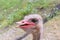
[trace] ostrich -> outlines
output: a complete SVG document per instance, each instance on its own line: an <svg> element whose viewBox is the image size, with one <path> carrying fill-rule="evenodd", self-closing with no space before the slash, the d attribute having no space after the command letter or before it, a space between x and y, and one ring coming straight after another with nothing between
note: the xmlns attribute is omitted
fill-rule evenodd
<svg viewBox="0 0 60 40"><path fill-rule="evenodd" d="M27 35L29 31L33 36L33 40L42 40L43 38L43 21L42 17L38 14L31 14L26 16L25 15L24 19L18 22L15 22L19 25L17 26L21 28L26 32L27 32ZM16 40L20 40L22 39L18 39Z"/></svg>

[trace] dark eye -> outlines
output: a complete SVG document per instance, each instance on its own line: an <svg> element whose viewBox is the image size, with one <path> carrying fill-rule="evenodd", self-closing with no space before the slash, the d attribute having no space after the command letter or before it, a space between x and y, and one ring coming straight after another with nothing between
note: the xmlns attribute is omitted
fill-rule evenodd
<svg viewBox="0 0 60 40"><path fill-rule="evenodd" d="M30 21L35 23L39 21L36 19L30 19L32 20Z"/></svg>

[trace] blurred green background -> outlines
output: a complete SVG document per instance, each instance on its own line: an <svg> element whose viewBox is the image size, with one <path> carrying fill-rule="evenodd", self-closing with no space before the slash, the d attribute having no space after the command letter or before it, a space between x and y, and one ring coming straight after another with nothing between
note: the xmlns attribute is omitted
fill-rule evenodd
<svg viewBox="0 0 60 40"><path fill-rule="evenodd" d="M60 2L60 0L0 0L0 29L4 28L16 22L17 21L21 20L25 15L33 13L40 13L40 10L37 11L36 8L41 8L42 7L46 9L46 10L50 10L55 7L55 5L59 4ZM59 13L60 13L60 12L55 12L58 14L56 15L60 15ZM49 13L51 11L46 11L46 13ZM43 11L44 11L44 10L43 9Z"/></svg>

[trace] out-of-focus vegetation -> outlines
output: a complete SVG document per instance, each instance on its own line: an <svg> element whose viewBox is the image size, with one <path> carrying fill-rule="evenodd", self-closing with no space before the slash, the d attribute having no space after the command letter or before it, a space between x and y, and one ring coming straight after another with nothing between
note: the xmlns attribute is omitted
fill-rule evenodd
<svg viewBox="0 0 60 40"><path fill-rule="evenodd" d="M40 7L49 8L49 7L53 8L54 7L56 3L58 3L59 0L58 1L54 0L0 0L0 29L1 29L8 26L16 21L21 20L24 16L25 15L31 13L36 13L37 11L36 12L35 8Z"/></svg>

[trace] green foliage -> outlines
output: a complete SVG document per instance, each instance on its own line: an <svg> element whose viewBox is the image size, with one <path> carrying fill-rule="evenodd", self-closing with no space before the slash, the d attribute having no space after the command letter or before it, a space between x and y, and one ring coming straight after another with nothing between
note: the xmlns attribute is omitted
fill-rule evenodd
<svg viewBox="0 0 60 40"><path fill-rule="evenodd" d="M34 8L38 6L42 7L46 7L51 6L49 4L53 1L51 0L0 0L0 29L5 28L7 26L8 26L13 23L17 21L22 19L24 16L25 15L33 12L33 10L35 14L35 12Z"/></svg>
<svg viewBox="0 0 60 40"><path fill-rule="evenodd" d="M31 3L28 2L26 4L23 4L23 5L26 5L24 7L19 7L19 6L17 8L20 8L18 10L16 10L13 7L12 12L11 9L9 9L10 8L10 6L8 7L8 4L6 8L7 9L8 13L4 15L7 15L6 18L4 20L2 20L2 22L0 23L1 25L0 25L0 28L5 28L7 26L11 24L14 22L22 19L24 15L29 14L32 11L32 8L33 7ZM15 0L15 4L16 4L16 0ZM14 2L14 1L13 2ZM18 2L17 2L18 3ZM22 3L22 2L21 3ZM16 5L17 6L17 5ZM21 5L20 5L21 6ZM8 11L9 10L9 11ZM15 11L14 10L15 10ZM11 12L10 12L11 11ZM10 13L9 12L10 12ZM4 13L3 13L4 14ZM8 14L9 13L9 14ZM3 17L3 16L2 16ZM2 19L2 18L1 19Z"/></svg>

